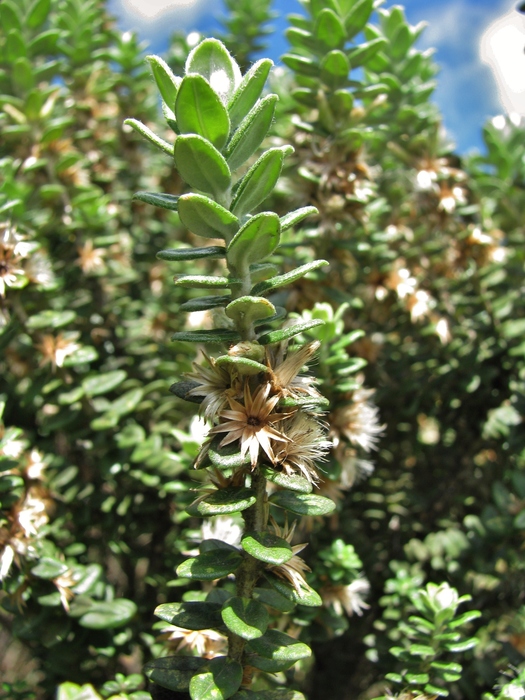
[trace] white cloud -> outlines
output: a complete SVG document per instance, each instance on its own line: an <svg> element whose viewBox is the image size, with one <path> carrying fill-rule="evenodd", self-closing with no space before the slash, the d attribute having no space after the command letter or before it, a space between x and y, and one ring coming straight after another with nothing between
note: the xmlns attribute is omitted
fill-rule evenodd
<svg viewBox="0 0 525 700"><path fill-rule="evenodd" d="M206 0L118 0L117 4L119 4L122 12L132 18L141 20L148 23L157 22L168 17L172 18L176 17L178 22L185 24L194 19L203 9Z"/></svg>
<svg viewBox="0 0 525 700"><path fill-rule="evenodd" d="M516 113L525 117L525 20L523 16L513 9L491 24L483 35L480 46L480 56L482 61L490 65L494 73L498 88L498 92L502 105L508 113Z"/></svg>

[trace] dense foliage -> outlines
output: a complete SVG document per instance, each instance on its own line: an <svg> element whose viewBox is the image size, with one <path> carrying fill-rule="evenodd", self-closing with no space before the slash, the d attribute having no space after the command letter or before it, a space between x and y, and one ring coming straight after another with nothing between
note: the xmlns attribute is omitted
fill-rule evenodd
<svg viewBox="0 0 525 700"><path fill-rule="evenodd" d="M229 2L220 40L176 35L165 58L145 55L134 34L117 32L101 0L0 0L0 410L0 697L12 700L188 699L299 700L398 698L488 700L525 697L525 229L525 141L518 121L499 117L484 128L485 154L461 158L446 141L432 96L437 66L415 43L423 28L409 26L399 6L383 9L373 0L303 0L304 14L290 16L283 68L257 56L268 41L272 11L267 1Z"/></svg>

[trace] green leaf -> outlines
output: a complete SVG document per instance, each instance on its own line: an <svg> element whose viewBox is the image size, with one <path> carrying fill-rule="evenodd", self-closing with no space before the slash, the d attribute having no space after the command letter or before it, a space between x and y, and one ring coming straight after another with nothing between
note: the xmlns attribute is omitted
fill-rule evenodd
<svg viewBox="0 0 525 700"><path fill-rule="evenodd" d="M333 49L337 47L341 47L345 44L346 34L345 29L341 21L337 15L332 9L324 8L316 17L314 28L315 37L324 45L325 49Z"/></svg>
<svg viewBox="0 0 525 700"><path fill-rule="evenodd" d="M143 398L144 392L143 388L136 388L128 391L121 396L116 400L112 402L109 408L109 412L121 416L126 415L134 411Z"/></svg>
<svg viewBox="0 0 525 700"><path fill-rule="evenodd" d="M231 700L306 700L305 696L301 693L297 691L284 689L283 687L278 689L257 691L246 690L244 689L234 695Z"/></svg>
<svg viewBox="0 0 525 700"><path fill-rule="evenodd" d="M301 266L285 274L258 283L251 289L251 294L257 296L296 281L310 272L320 268L329 264L326 260L317 260Z"/></svg>
<svg viewBox="0 0 525 700"><path fill-rule="evenodd" d="M311 650L309 646L295 639L284 633L274 629L269 629L262 637L249 641L247 645L247 649L265 658L281 662L292 664L300 660L311 656Z"/></svg>
<svg viewBox="0 0 525 700"><path fill-rule="evenodd" d="M158 136L144 124L138 120L134 119L125 119L124 124L132 128L158 148L169 155L172 156L174 152L174 146Z"/></svg>
<svg viewBox="0 0 525 700"><path fill-rule="evenodd" d="M281 58L282 62L292 70L300 75L317 78L319 77L319 67L316 62L311 59L300 55L289 53L285 53Z"/></svg>
<svg viewBox="0 0 525 700"><path fill-rule="evenodd" d="M283 596L274 589L270 587L261 588L255 588L253 594L254 598L262 602L269 607L281 612L287 613L292 611L295 606L295 602L288 599Z"/></svg>
<svg viewBox="0 0 525 700"><path fill-rule="evenodd" d="M229 241L239 228L239 221L235 215L208 197L194 193L190 193L181 196L179 202L179 214L181 222L190 230L201 237L214 238L221 237Z"/></svg>
<svg viewBox="0 0 525 700"><path fill-rule="evenodd" d="M200 75L194 74L184 76L179 88L175 104L175 115L180 132L186 134L191 133L200 135L219 149L224 146L229 136L230 124L228 113L219 96L211 87L207 80Z"/></svg>
<svg viewBox="0 0 525 700"><path fill-rule="evenodd" d="M330 499L319 495L299 493L285 490L281 490L274 493L269 499L270 503L274 505L285 509L298 515L305 516L318 516L330 514L335 508L335 503Z"/></svg>
<svg viewBox="0 0 525 700"><path fill-rule="evenodd" d="M324 324L324 321L318 319L299 323L298 323L283 329L267 332L259 336L258 341L260 344L265 345L278 343L291 338L299 334L307 331L313 328Z"/></svg>
<svg viewBox="0 0 525 700"><path fill-rule="evenodd" d="M196 508L199 514L204 516L223 515L242 511L252 506L256 501L255 493L251 489L240 487L227 487L216 491L199 502Z"/></svg>
<svg viewBox="0 0 525 700"><path fill-rule="evenodd" d="M76 319L77 314L73 310L57 311L48 309L37 314L30 316L27 321L26 324L29 329L33 330L45 328L59 328L67 325Z"/></svg>
<svg viewBox="0 0 525 700"><path fill-rule="evenodd" d="M501 333L504 338L509 339L522 338L525 334L525 318L520 319L515 319L506 321L501 324Z"/></svg>
<svg viewBox="0 0 525 700"><path fill-rule="evenodd" d="M25 20L26 24L29 28L34 29L38 27L44 23L48 16L51 8L51 0L35 0L30 7Z"/></svg>
<svg viewBox="0 0 525 700"><path fill-rule="evenodd" d="M368 61L380 51L386 48L387 44L386 40L382 38L377 38L360 45L356 48L351 50L347 55L352 69L367 63Z"/></svg>
<svg viewBox="0 0 525 700"><path fill-rule="evenodd" d="M242 562L242 558L241 554L234 552L226 552L223 550L212 550L199 555L196 557L188 559L178 566L177 573L179 577L205 581L219 579L235 571Z"/></svg>
<svg viewBox="0 0 525 700"><path fill-rule="evenodd" d="M14 29L20 32L22 28L22 21L19 14L18 9L10 0L4 0L0 4L0 21L4 35Z"/></svg>
<svg viewBox="0 0 525 700"><path fill-rule="evenodd" d="M226 700L235 694L241 685L243 674L243 670L241 664L226 657L215 657L199 670L192 678L190 682L190 695L192 700Z"/></svg>
<svg viewBox="0 0 525 700"><path fill-rule="evenodd" d="M278 181L283 165L284 157L294 151L290 146L272 148L264 153L249 170L240 183L231 204L231 210L236 216L240 217L250 212L269 196Z"/></svg>
<svg viewBox="0 0 525 700"><path fill-rule="evenodd" d="M250 463L250 458L249 454L242 456L238 444L232 443L223 447L217 447L221 439L218 435L212 442L208 452L208 456L212 464L220 469L227 469L240 467Z"/></svg>
<svg viewBox="0 0 525 700"><path fill-rule="evenodd" d="M278 246L280 241L280 223L279 216L272 212L262 212L250 218L234 237L227 249L227 261L239 271L247 269L250 264L260 261L271 255Z"/></svg>
<svg viewBox="0 0 525 700"><path fill-rule="evenodd" d="M30 61L25 57L21 57L16 60L12 68L12 74L13 82L19 87L26 91L28 91L35 86L35 79L33 67Z"/></svg>
<svg viewBox="0 0 525 700"><path fill-rule="evenodd" d="M200 135L194 134L178 136L175 142L174 154L175 164L181 176L190 186L211 194L218 198L231 187L231 174L225 159L215 147Z"/></svg>
<svg viewBox="0 0 525 700"><path fill-rule="evenodd" d="M256 321L264 319L268 319L275 315L276 311L275 307L267 300L261 297L244 296L236 299L229 304L225 310L226 315L233 320L239 325L247 327Z"/></svg>
<svg viewBox="0 0 525 700"><path fill-rule="evenodd" d="M208 661L204 658L189 656L184 657L178 656L155 659L146 663L143 669L144 673L149 680L165 688L178 692L183 692L188 690L191 679L195 673L201 669Z"/></svg>
<svg viewBox="0 0 525 700"><path fill-rule="evenodd" d="M265 577L273 588L284 597L295 604L299 604L310 607L318 607L322 605L322 600L318 593L305 582L300 585L297 589L277 576L267 572Z"/></svg>
<svg viewBox="0 0 525 700"><path fill-rule="evenodd" d="M513 525L516 529L525 530L525 510L523 510L515 516L513 523Z"/></svg>
<svg viewBox="0 0 525 700"><path fill-rule="evenodd" d="M161 57L154 55L145 56L150 66L154 78L163 100L173 112L179 86L181 82L181 78L174 75L167 63Z"/></svg>
<svg viewBox="0 0 525 700"><path fill-rule="evenodd" d="M319 213L317 208L313 206L306 206L291 212L285 215L280 218L281 228L281 232L289 229L293 227L309 216L318 214Z"/></svg>
<svg viewBox="0 0 525 700"><path fill-rule="evenodd" d="M243 164L257 149L264 139L269 129L273 119L275 111L276 103L278 99L277 95L270 94L256 104L240 124L225 150L225 156L231 171L235 170Z"/></svg>
<svg viewBox="0 0 525 700"><path fill-rule="evenodd" d="M232 96L228 104L228 108L232 127L235 128L244 118L256 103L262 93L266 81L273 63L270 59L261 59L255 63L242 79Z"/></svg>
<svg viewBox="0 0 525 700"><path fill-rule="evenodd" d="M262 636L266 632L269 621L269 616L265 606L258 601L240 597L231 597L224 605L221 613L223 621L230 631L244 639L248 640L252 640Z"/></svg>
<svg viewBox="0 0 525 700"><path fill-rule="evenodd" d="M219 307L224 307L231 301L231 296L221 296L217 295L215 296L205 296L189 300L180 306L180 310L189 312L196 311L207 310Z"/></svg>
<svg viewBox="0 0 525 700"><path fill-rule="evenodd" d="M277 565L284 563L294 555L290 544L285 540L271 533L265 532L252 532L245 535L241 542L242 548L250 555L259 560L270 564Z"/></svg>
<svg viewBox="0 0 525 700"><path fill-rule="evenodd" d="M190 331L183 331L174 333L171 339L174 341L179 341L201 343L232 343L239 342L240 338L239 333L225 329L212 329L214 330Z"/></svg>
<svg viewBox="0 0 525 700"><path fill-rule="evenodd" d="M409 649L409 653L416 656L427 657L433 657L436 655L436 651L431 647L427 645L415 644L410 644ZM427 679L422 682L428 682L428 677Z"/></svg>
<svg viewBox="0 0 525 700"><path fill-rule="evenodd" d="M191 51L186 61L185 70L187 74L196 73L205 78L213 89L220 97L224 104L228 104L231 97L241 82L242 76L238 65L221 42L213 38L204 40Z"/></svg>
<svg viewBox="0 0 525 700"><path fill-rule="evenodd" d="M216 365L220 367L225 366L232 368L235 367L240 375L253 376L262 372L267 372L268 367L254 360L248 358L242 357L224 355L216 359Z"/></svg>
<svg viewBox="0 0 525 700"><path fill-rule="evenodd" d="M430 680L429 675L425 673L421 674L407 673L404 680L411 685L417 685L426 683Z"/></svg>
<svg viewBox="0 0 525 700"><path fill-rule="evenodd" d="M86 377L82 382L82 386L86 395L92 397L107 393L113 390L125 380L127 376L126 370L114 370L109 372Z"/></svg>
<svg viewBox="0 0 525 700"><path fill-rule="evenodd" d="M120 627L126 624L133 618L137 611L137 606L133 601L125 599L117 599L110 601L98 601L93 603L88 612L81 616L78 623L83 627L90 629L111 629Z"/></svg>
<svg viewBox="0 0 525 700"><path fill-rule="evenodd" d="M445 644L446 649L451 652L457 653L461 653L469 650L473 648L478 644L479 640L475 638L471 638L461 642Z"/></svg>
<svg viewBox="0 0 525 700"><path fill-rule="evenodd" d="M169 261L180 261L191 260L224 258L226 255L226 248L219 246L212 246L210 247L182 248L163 250L158 252L156 258Z"/></svg>
<svg viewBox="0 0 525 700"><path fill-rule="evenodd" d="M218 603L198 601L191 602L171 603L162 604L155 609L154 614L161 619L169 623L188 630L203 630L222 626L221 610L222 606Z"/></svg>
<svg viewBox="0 0 525 700"><path fill-rule="evenodd" d="M329 87L333 90L346 86L348 81L348 77L350 70L350 64L346 54L339 50L333 50L325 55L321 63L321 80Z"/></svg>
<svg viewBox="0 0 525 700"><path fill-rule="evenodd" d="M156 193L143 191L139 191L134 194L132 199L144 202L151 205L174 211L178 211L178 206L179 196L162 193Z"/></svg>
<svg viewBox="0 0 525 700"><path fill-rule="evenodd" d="M373 10L374 0L357 0L357 3L353 0L339 0L340 4L347 4L349 11L345 19L345 26L347 34L347 38L351 39L363 29L371 16Z"/></svg>
<svg viewBox="0 0 525 700"><path fill-rule="evenodd" d="M270 467L264 468L263 469L264 476L269 480L285 489L287 489L301 493L311 493L313 487L312 486L311 482L303 477L296 475L287 475Z"/></svg>
<svg viewBox="0 0 525 700"><path fill-rule="evenodd" d="M58 577L68 571L68 566L62 562L56 560L49 557L43 557L38 563L38 564L31 569L31 573L38 578L47 579L53 579Z"/></svg>
<svg viewBox="0 0 525 700"><path fill-rule="evenodd" d="M228 277L209 276L199 275L182 275L174 277L174 284L177 286L192 288L225 288L230 287L234 284L238 283L236 279L232 279Z"/></svg>
<svg viewBox="0 0 525 700"><path fill-rule="evenodd" d="M407 24L402 24L396 31L390 43L390 54L394 60L399 61L406 57L408 51L413 41L410 29Z"/></svg>

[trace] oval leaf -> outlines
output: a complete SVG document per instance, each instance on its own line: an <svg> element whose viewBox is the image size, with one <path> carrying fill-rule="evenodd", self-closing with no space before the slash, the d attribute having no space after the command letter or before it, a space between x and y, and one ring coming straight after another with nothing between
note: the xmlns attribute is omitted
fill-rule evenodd
<svg viewBox="0 0 525 700"><path fill-rule="evenodd" d="M195 601L189 602L162 604L155 609L154 614L161 619L169 623L185 629L194 630L203 630L218 627L222 625L221 611L221 604L209 602Z"/></svg>
<svg viewBox="0 0 525 700"><path fill-rule="evenodd" d="M324 321L317 319L315 320L307 321L295 324L286 328L268 332L259 336L258 341L260 344L265 345L278 343L293 337L299 334L307 331L324 324Z"/></svg>
<svg viewBox="0 0 525 700"><path fill-rule="evenodd" d="M280 565L292 558L293 552L290 544L285 540L271 533L265 532L253 532L244 536L240 544L246 552L258 560L275 565Z"/></svg>
<svg viewBox="0 0 525 700"><path fill-rule="evenodd" d="M311 656L311 650L309 646L280 631L273 629L269 629L262 637L252 640L247 644L247 648L260 656L277 661L288 662L292 664L300 660Z"/></svg>
<svg viewBox="0 0 525 700"><path fill-rule="evenodd" d="M186 61L185 70L186 74L196 73L205 78L226 105L242 79L240 68L237 63L219 40L212 38L204 40L191 51Z"/></svg>
<svg viewBox="0 0 525 700"><path fill-rule="evenodd" d="M217 198L231 187L231 174L226 161L219 151L208 141L201 136L196 134L178 136L175 142L174 154L175 164L182 178L192 187L212 194Z"/></svg>
<svg viewBox="0 0 525 700"><path fill-rule="evenodd" d="M167 657L155 659L146 663L143 669L145 675L150 680L164 688L179 692L183 692L188 690L192 676L207 663L206 659L189 656L185 657L178 656L174 657Z"/></svg>
<svg viewBox="0 0 525 700"><path fill-rule="evenodd" d="M226 657L216 657L210 661L195 674L191 680L189 689L192 700L226 700L235 694L241 685L243 674L243 670L241 664Z"/></svg>
<svg viewBox="0 0 525 700"><path fill-rule="evenodd" d="M159 207L173 211L177 211L179 196L171 195L164 193L156 193L143 191L139 191L133 195L133 200L137 200Z"/></svg>
<svg viewBox="0 0 525 700"><path fill-rule="evenodd" d="M261 294L291 283L301 278L310 272L320 268L329 264L326 260L317 260L299 267L289 272L258 283L252 288L251 293L256 296Z"/></svg>
<svg viewBox="0 0 525 700"><path fill-rule="evenodd" d="M335 503L330 499L319 495L299 493L286 490L282 490L272 494L269 500L273 505L283 508L298 515L305 516L317 516L326 515L334 511L335 507Z"/></svg>
<svg viewBox="0 0 525 700"><path fill-rule="evenodd" d="M199 502L196 509L200 515L207 516L220 515L229 514L242 511L253 505L256 501L255 493L251 489L243 488L228 487L216 491L212 494Z"/></svg>
<svg viewBox="0 0 525 700"><path fill-rule="evenodd" d="M154 55L145 56L150 66L154 78L163 100L170 109L174 110L175 103L179 86L181 82L181 78L174 75L166 62L158 56Z"/></svg>
<svg viewBox="0 0 525 700"><path fill-rule="evenodd" d="M234 267L240 270L245 269L251 264L264 259L273 253L280 241L280 221L278 215L272 212L263 212L250 218L232 239L227 251L227 259Z"/></svg>
<svg viewBox="0 0 525 700"><path fill-rule="evenodd" d="M230 127L229 117L227 111L220 98L203 76L196 74L184 76L178 91L175 104L175 115L178 127L181 133L189 133L198 134L214 145L217 149L221 149L225 144L228 138Z"/></svg>
<svg viewBox="0 0 525 700"><path fill-rule="evenodd" d="M180 218L182 223L195 234L203 237L212 238L222 237L229 241L238 230L239 224L237 217L229 211L208 197L194 193L190 193L180 197L178 208Z"/></svg>
<svg viewBox="0 0 525 700"><path fill-rule="evenodd" d="M284 156L294 151L289 147L271 148L263 154L250 169L239 185L231 206L231 210L238 218L250 212L269 196L276 184L282 169Z"/></svg>
<svg viewBox="0 0 525 700"><path fill-rule="evenodd" d="M269 621L269 616L265 606L258 601L240 597L232 597L224 605L221 614L224 623L230 631L246 640L252 640L262 636L266 632Z"/></svg>
<svg viewBox="0 0 525 700"><path fill-rule="evenodd" d="M137 606L133 601L125 599L118 599L111 601L103 601L93 603L88 612L81 616L78 623L85 628L94 629L111 629L120 627L128 623L135 614L137 610Z"/></svg>
<svg viewBox="0 0 525 700"><path fill-rule="evenodd" d="M194 260L206 258L210 258L214 259L218 258L222 258L226 256L226 250L224 247L216 246L210 246L212 247L183 248L163 250L158 252L156 258L169 261L177 261Z"/></svg>
<svg viewBox="0 0 525 700"><path fill-rule="evenodd" d="M244 77L229 101L228 108L232 127L235 128L249 112L255 104L262 93L266 81L273 63L270 59L261 59L254 64Z"/></svg>
<svg viewBox="0 0 525 700"><path fill-rule="evenodd" d="M177 569L177 575L184 578L209 581L224 577L236 570L242 561L241 554L234 552L226 552L223 550L212 550L200 554L196 557L184 561Z"/></svg>
<svg viewBox="0 0 525 700"><path fill-rule="evenodd" d="M276 103L278 99L277 95L271 93L253 107L253 108L241 123L229 143L225 153L228 164L231 170L235 170L247 160L257 149L261 144L266 135L274 117Z"/></svg>

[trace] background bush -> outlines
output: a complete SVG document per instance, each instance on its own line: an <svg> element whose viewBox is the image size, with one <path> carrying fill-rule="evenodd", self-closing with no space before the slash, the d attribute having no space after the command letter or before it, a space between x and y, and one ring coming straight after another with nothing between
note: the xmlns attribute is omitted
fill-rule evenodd
<svg viewBox="0 0 525 700"><path fill-rule="evenodd" d="M287 35L291 48L269 82L280 98L267 146L295 145L277 188L265 206L281 213L312 204L320 213L290 230L272 259L285 271L322 257L331 263L272 297L297 318L326 322L301 338L324 343L313 369L330 404L326 417L334 446L318 491L338 502L336 516L299 523L312 585L323 596L324 606L281 613L278 624L313 646L314 657L288 673L257 680L262 690L286 683L311 698L374 698L390 690L401 698L449 696L464 699L519 697L524 694L525 617L524 244L523 228L525 151L523 131L508 120L504 128L484 127L485 154L462 159L443 138L438 111L431 101L436 69L429 54L414 47L422 28L409 26L400 7L376 11L368 0L308 1L303 16L291 16ZM122 121L137 118L167 140L172 139L159 111L156 85L135 35L118 33L98 0L0 0L0 64L0 320L2 416L0 451L0 547L3 697L50 698L58 691L60 700L105 697L150 698L141 671L144 663L174 650L215 655L213 634L192 640L152 617L157 604L202 598L200 586L175 578L175 569L208 531L186 511L201 473L190 470L205 432L194 407L169 392L170 384L192 369L193 351L185 341L169 342L173 331L213 326L210 312L180 313L186 297L170 278L188 271L188 264L155 260L157 250L196 244L175 213L131 198L138 189L180 195L184 189L167 155L148 146ZM246 70L267 34L268 2L230 3L222 39ZM185 37L175 36L165 59L179 76L190 48ZM215 519L211 536L227 540L237 523ZM199 274L214 273L214 260L191 264Z"/></svg>

